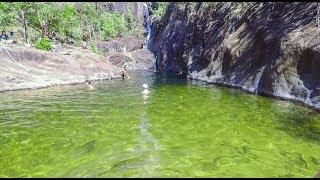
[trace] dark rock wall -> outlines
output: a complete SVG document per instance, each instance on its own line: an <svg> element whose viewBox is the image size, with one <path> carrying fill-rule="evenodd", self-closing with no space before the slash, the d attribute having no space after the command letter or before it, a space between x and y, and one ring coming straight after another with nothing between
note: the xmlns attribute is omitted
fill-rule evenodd
<svg viewBox="0 0 320 180"><path fill-rule="evenodd" d="M141 2L98 2L101 4L99 4L102 10L112 11L113 12L118 12L127 15L128 13L128 9L130 9L132 13L134 19L138 21L143 22L143 3Z"/></svg>
<svg viewBox="0 0 320 180"><path fill-rule="evenodd" d="M320 109L320 53L319 49L320 37L320 27L318 27L318 19L320 22L320 14L318 14L318 3L297 2L249 3L232 3L228 2L198 3L184 3L183 7L180 3L170 3L165 14L161 20L153 22L150 50L154 53L157 59L157 69L162 70L170 70L183 71L191 78L240 88L255 93L270 95L299 101Z"/></svg>

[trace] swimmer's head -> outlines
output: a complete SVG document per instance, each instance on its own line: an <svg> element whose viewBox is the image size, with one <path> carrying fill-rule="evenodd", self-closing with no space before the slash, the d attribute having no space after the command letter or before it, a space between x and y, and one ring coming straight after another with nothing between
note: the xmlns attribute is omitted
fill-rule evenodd
<svg viewBox="0 0 320 180"><path fill-rule="evenodd" d="M88 80L87 80L84 82L88 84L91 85L91 82Z"/></svg>
<svg viewBox="0 0 320 180"><path fill-rule="evenodd" d="M141 85L146 89L148 88L148 85L146 84Z"/></svg>

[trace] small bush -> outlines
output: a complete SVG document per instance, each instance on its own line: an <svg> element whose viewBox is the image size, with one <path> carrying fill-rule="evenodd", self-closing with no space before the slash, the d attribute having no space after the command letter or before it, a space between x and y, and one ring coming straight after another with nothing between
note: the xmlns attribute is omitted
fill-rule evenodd
<svg viewBox="0 0 320 180"><path fill-rule="evenodd" d="M93 42L89 42L89 46L92 52L97 53L98 55L98 51L94 43Z"/></svg>
<svg viewBox="0 0 320 180"><path fill-rule="evenodd" d="M126 56L124 60L126 62L131 62L132 60L132 59Z"/></svg>
<svg viewBox="0 0 320 180"><path fill-rule="evenodd" d="M153 11L153 20L158 20L162 18L163 18L164 15L168 7L169 3L167 2L158 2L158 4L157 2Z"/></svg>
<svg viewBox="0 0 320 180"><path fill-rule="evenodd" d="M90 41L88 44L89 47L91 51L99 55L104 55L104 52L103 51L98 49L96 46L95 42L94 41Z"/></svg>
<svg viewBox="0 0 320 180"><path fill-rule="evenodd" d="M37 50L38 49L50 51L52 47L52 45L49 39L47 38L41 38L37 41L36 46Z"/></svg>

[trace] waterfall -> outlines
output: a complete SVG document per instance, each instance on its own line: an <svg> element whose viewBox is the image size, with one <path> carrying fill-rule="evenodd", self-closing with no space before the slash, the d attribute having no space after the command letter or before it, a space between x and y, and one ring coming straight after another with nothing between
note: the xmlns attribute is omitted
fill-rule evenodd
<svg viewBox="0 0 320 180"><path fill-rule="evenodd" d="M146 42L144 47L148 49L149 45L150 38L151 34L151 22L149 14L149 9L147 4L145 3L143 3L144 9L144 11L145 23L146 21L145 26L147 34L147 37Z"/></svg>

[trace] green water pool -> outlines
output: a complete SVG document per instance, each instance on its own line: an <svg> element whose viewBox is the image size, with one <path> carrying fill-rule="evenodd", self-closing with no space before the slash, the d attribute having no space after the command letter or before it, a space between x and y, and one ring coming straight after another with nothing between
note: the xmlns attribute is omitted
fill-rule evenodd
<svg viewBox="0 0 320 180"><path fill-rule="evenodd" d="M90 90L84 84L60 86L43 89L0 93L0 177L313 177L320 169L320 115L307 108L292 103L264 97L246 94L238 90L227 89L195 81L189 82L176 78L170 73L155 73L151 71L131 72L131 78L124 81L120 79L94 82L95 90ZM150 93L147 97L141 94L144 82L149 85Z"/></svg>

